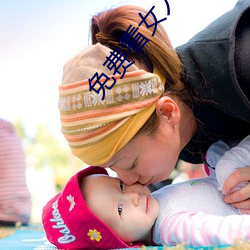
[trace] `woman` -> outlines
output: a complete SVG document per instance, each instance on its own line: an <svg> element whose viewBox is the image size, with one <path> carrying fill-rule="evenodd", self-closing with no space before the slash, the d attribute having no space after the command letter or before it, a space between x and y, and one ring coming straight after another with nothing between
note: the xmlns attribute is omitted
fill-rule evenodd
<svg viewBox="0 0 250 250"><path fill-rule="evenodd" d="M217 20L183 46L178 47L176 52L172 47L167 35L159 23L156 32L152 37L153 27L139 26L139 32L149 41L139 53L123 45L119 42L129 26L137 27L142 20L138 13L145 17L148 12L136 6L123 6L103 12L93 17L91 26L93 46L81 52L65 65L62 85L60 87L60 106L62 126L62 130L72 149L72 152L87 164L110 168L117 172L121 179L128 185L137 182L147 185L161 181L169 177L179 157L187 161L195 163L201 163L207 150L210 145L220 139L234 139L241 140L250 133L249 73L250 57L249 41L250 33L250 0L238 2L234 9ZM112 71L103 65L116 48L127 57L124 68L124 79L117 73L115 81L112 77ZM233 203L235 207L242 209L250 209L249 193L250 184L244 188L229 195L224 199L228 203ZM109 75L110 87L117 80L112 90L103 88L99 96L88 88L95 73ZM237 171L227 179L225 186L228 192L241 181L248 181L250 177L250 167ZM106 97L103 102L100 98L106 90ZM147 19L148 23L153 23L153 19ZM164 93L160 85L164 83Z"/></svg>

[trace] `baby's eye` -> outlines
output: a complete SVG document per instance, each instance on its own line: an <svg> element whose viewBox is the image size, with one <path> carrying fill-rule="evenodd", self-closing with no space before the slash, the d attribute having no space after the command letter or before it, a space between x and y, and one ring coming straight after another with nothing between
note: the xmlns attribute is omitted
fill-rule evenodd
<svg viewBox="0 0 250 250"><path fill-rule="evenodd" d="M118 214L121 215L123 208L123 204L119 204L118 207Z"/></svg>
<svg viewBox="0 0 250 250"><path fill-rule="evenodd" d="M124 185L122 181L120 179L120 187L121 191L124 191Z"/></svg>

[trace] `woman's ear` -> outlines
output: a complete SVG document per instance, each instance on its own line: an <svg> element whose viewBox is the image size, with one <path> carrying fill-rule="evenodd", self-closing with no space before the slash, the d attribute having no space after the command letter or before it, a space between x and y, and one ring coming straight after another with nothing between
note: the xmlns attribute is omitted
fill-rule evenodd
<svg viewBox="0 0 250 250"><path fill-rule="evenodd" d="M173 99L168 96L162 96L158 101L156 105L156 112L159 118L164 120L174 126L178 124L180 121L180 110L178 105Z"/></svg>

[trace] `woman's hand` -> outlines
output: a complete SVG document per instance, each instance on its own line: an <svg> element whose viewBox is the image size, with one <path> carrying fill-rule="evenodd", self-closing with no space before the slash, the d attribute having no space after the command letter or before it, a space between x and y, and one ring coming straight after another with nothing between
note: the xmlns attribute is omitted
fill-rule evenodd
<svg viewBox="0 0 250 250"><path fill-rule="evenodd" d="M241 210L241 213L248 214L250 214L250 166L247 166L249 167L241 168L232 173L225 182L222 190L225 195L224 201L227 203L231 204L232 206ZM243 187L237 190L232 192L233 189L241 183L245 183L247 184Z"/></svg>

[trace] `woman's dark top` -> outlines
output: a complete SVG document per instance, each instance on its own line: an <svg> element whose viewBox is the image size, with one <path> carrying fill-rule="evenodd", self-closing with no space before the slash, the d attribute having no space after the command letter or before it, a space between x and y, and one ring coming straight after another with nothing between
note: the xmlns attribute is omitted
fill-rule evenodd
<svg viewBox="0 0 250 250"><path fill-rule="evenodd" d="M183 73L183 78L186 84L205 101L203 102L196 102L192 107L197 123L197 131L193 138L183 150L180 155L180 159L193 163L202 163L204 155L210 145L220 139L235 139L240 140L250 133L250 0L240 0L233 9L216 20L196 35L187 43L176 48L178 54L184 66Z"/></svg>

